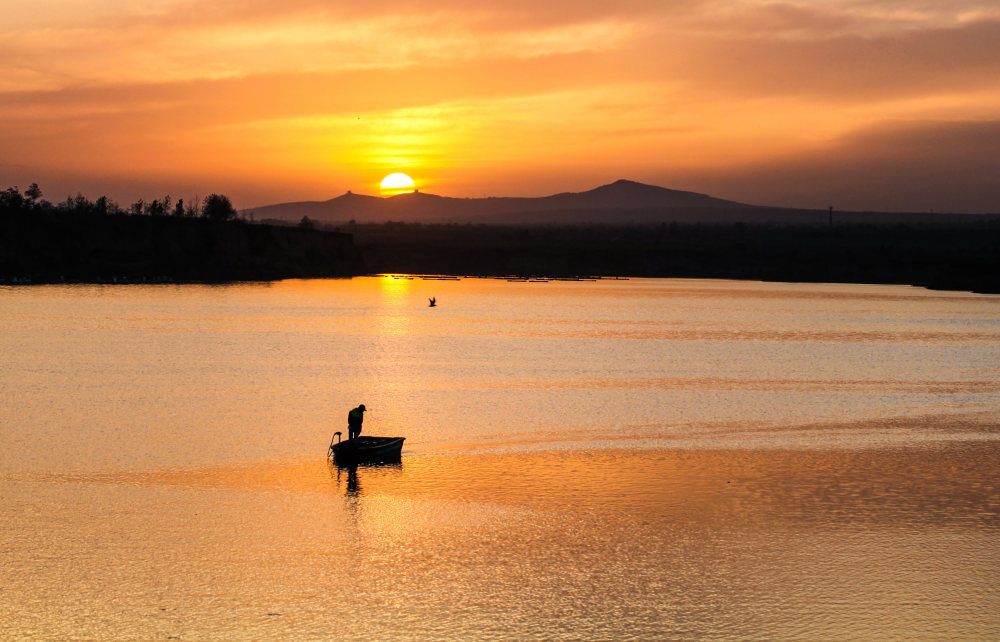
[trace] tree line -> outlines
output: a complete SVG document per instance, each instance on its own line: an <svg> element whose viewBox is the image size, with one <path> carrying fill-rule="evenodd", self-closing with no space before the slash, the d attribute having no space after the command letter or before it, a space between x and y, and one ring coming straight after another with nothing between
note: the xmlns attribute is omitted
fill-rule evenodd
<svg viewBox="0 0 1000 642"><path fill-rule="evenodd" d="M93 202L81 195L56 203L44 200L36 183L23 190L13 187L0 190L0 284L213 282L340 277L363 273L362 259L350 235L314 230L246 224L227 197L214 193L203 199L174 200L168 196L123 207L104 196Z"/></svg>
<svg viewBox="0 0 1000 642"><path fill-rule="evenodd" d="M65 201L55 203L42 198L42 192L37 183L33 183L21 192L16 185L0 192L0 215L6 215L40 213L58 213L83 215L120 216L124 215L161 217L168 216L179 218L201 218L223 222L237 219L237 213L229 198L224 195L213 193L201 200L187 203L182 198L174 202L169 195L148 202L140 199L125 207L103 195L92 202L80 193L74 197L68 196Z"/></svg>

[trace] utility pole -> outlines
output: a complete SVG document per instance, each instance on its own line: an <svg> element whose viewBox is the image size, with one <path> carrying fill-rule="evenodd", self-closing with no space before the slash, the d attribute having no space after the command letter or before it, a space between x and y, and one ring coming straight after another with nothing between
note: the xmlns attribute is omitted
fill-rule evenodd
<svg viewBox="0 0 1000 642"><path fill-rule="evenodd" d="M833 225L833 205L829 206L828 214L828 218L829 226L832 227Z"/></svg>

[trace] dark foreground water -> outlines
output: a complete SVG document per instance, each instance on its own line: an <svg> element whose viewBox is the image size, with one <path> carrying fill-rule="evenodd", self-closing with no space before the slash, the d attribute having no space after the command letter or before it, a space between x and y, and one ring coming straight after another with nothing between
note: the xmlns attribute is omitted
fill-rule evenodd
<svg viewBox="0 0 1000 642"><path fill-rule="evenodd" d="M1000 298L897 287L805 285L666 280L537 284L373 278L234 286L0 288L0 613L0 638L29 639L526 639L928 639L1000 638L1000 487ZM327 444L349 408L363 401L370 409L366 433L407 435L402 465L340 469L323 458Z"/></svg>

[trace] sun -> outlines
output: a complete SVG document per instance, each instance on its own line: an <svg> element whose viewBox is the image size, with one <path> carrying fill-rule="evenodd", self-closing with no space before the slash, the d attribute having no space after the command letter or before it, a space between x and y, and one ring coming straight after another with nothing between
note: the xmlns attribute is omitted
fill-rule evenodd
<svg viewBox="0 0 1000 642"><path fill-rule="evenodd" d="M415 191L415 183L410 177L402 173L392 173L383 178L380 185L380 191L383 196L390 196Z"/></svg>

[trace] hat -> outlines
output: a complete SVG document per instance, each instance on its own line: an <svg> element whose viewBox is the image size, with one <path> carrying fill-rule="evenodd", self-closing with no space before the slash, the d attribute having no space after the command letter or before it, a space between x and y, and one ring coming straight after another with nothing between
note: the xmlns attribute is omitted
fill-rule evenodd
<svg viewBox="0 0 1000 642"><path fill-rule="evenodd" d="M360 404L357 408L365 412L366 408L364 404Z"/></svg>

